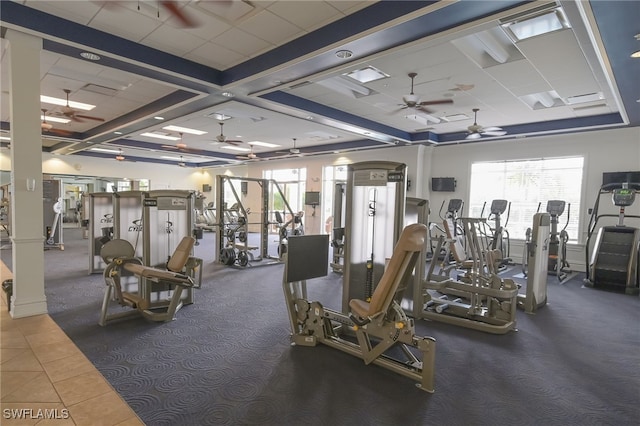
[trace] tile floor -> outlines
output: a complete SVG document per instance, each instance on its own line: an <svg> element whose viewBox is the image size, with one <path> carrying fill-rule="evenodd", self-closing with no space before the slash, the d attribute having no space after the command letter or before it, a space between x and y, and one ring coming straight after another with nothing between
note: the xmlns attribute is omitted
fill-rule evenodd
<svg viewBox="0 0 640 426"><path fill-rule="evenodd" d="M0 424L4 426L16 425L61 426L73 425L84 426L122 426L145 425L134 412L51 318L47 314L13 320L7 309L5 292L1 292L0 307Z"/></svg>

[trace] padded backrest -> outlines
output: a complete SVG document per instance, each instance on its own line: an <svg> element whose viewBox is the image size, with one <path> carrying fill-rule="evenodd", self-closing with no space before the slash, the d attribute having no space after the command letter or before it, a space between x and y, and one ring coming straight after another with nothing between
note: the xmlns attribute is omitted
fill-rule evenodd
<svg viewBox="0 0 640 426"><path fill-rule="evenodd" d="M169 260L167 264L167 269L174 272L178 272L182 271L186 264L191 254L192 249L195 243L195 239L190 236L185 236L180 242Z"/></svg>
<svg viewBox="0 0 640 426"><path fill-rule="evenodd" d="M427 232L427 225L415 223L404 228L396 245L388 265L372 296L369 306L369 315L371 316L388 309L398 289L399 285L407 279L412 273L420 253L424 249Z"/></svg>
<svg viewBox="0 0 640 426"><path fill-rule="evenodd" d="M455 225L452 219L447 218L443 222L443 227L445 231L447 239L449 240L449 247L450 251L454 258L457 263L461 263L468 259L466 253L460 237L455 235Z"/></svg>

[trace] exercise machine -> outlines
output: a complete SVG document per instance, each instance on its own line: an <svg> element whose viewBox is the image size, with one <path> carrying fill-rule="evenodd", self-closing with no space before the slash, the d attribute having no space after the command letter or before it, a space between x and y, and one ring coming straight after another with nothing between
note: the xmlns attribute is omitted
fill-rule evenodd
<svg viewBox="0 0 640 426"><path fill-rule="evenodd" d="M494 199L492 201L486 223L493 221L493 226L489 225L489 232L484 232L483 226L483 232L490 242L489 246L491 250L499 250L501 254L499 269L502 272L511 261L510 254L510 242L509 233L506 227L510 217L510 211L511 203L503 199ZM483 217L486 205L486 201L483 205L480 217ZM502 215L506 214L506 220L502 225Z"/></svg>
<svg viewBox="0 0 640 426"><path fill-rule="evenodd" d="M402 296L403 288L410 279L419 257L425 246L428 226L422 224L413 224L404 228L393 250L387 267L381 277L369 302L358 298L349 300L347 313L338 312L324 307L320 302L307 300L307 280L327 275L328 249L328 235L319 235L292 237L283 277L283 288L291 329L291 346L314 346L321 344L337 349L362 359L366 365L375 364L416 381L416 386L428 392L434 392L434 378L436 342L432 337L416 336L414 320L408 317L398 303ZM312 266L308 261L309 257L315 259Z"/></svg>
<svg viewBox="0 0 640 426"><path fill-rule="evenodd" d="M333 212L330 229L331 235L332 258L330 266L334 273L343 273L343 267L345 240L345 226L344 222L346 215L345 209L346 207L346 182L336 182L334 186Z"/></svg>
<svg viewBox="0 0 640 426"><path fill-rule="evenodd" d="M98 325L105 326L110 321L140 314L149 320L163 322L174 320L176 313L183 305L193 303L193 299L189 297L185 299L181 296L184 290L191 291L194 287L198 288L201 283L201 272L202 259L191 256L192 250L196 240L192 237L186 236L180 242L164 267L154 267L144 266L139 258L134 257L135 249L127 240L115 239L108 242L103 246L101 251L104 261L107 265L103 273L106 285L100 317ZM124 287L122 277L134 277L138 280L131 289ZM110 307L114 301L119 305L128 309L110 312ZM197 279L199 269L199 281Z"/></svg>
<svg viewBox="0 0 640 426"><path fill-rule="evenodd" d="M587 270L585 283L591 287L624 292L628 294L637 294L639 290L640 272L638 268L640 240L640 228L632 227L624 224L625 219L640 219L640 215L629 215L625 213L625 208L633 205L636 193L640 192L640 183L611 183L601 187L598 193L592 210L588 228L588 236L585 251ZM601 195L611 194L613 205L619 208L618 214L599 214L599 207ZM613 226L604 226L599 229L591 253L590 249L590 243L600 220L606 217L618 217L618 223Z"/></svg>
<svg viewBox="0 0 640 426"><path fill-rule="evenodd" d="M64 251L62 214L63 212L63 199L61 196L61 185L60 180L43 180L43 204L44 220L45 242L45 249L57 248Z"/></svg>
<svg viewBox="0 0 640 426"><path fill-rule="evenodd" d="M550 217L550 232L548 258L548 273L555 275L562 284L571 272L570 265L567 260L567 243L569 239L569 235L566 231L570 218L570 212L571 204L561 200L548 200L546 210ZM565 211L565 204L567 209L566 221L564 227L558 232L559 219Z"/></svg>
<svg viewBox="0 0 640 426"><path fill-rule="evenodd" d="M459 225L458 220L462 213L464 208L464 202L460 199L450 199L447 204L447 208L444 217L442 213L446 200L443 201L439 210L438 214L440 218L440 223L434 222L430 222L429 227L428 244L429 250L427 254L427 260L442 260L444 265L450 263L451 259L451 255L446 246L440 245L440 249L436 249L434 245L443 235L447 235L447 227L449 224L449 238L457 237L462 238L463 231ZM442 226L445 221L448 222L448 225Z"/></svg>
<svg viewBox="0 0 640 426"><path fill-rule="evenodd" d="M101 247L114 238L114 194L109 192L89 193L89 217L88 221L89 243L89 274L102 272L106 266L101 255Z"/></svg>
<svg viewBox="0 0 640 426"><path fill-rule="evenodd" d="M346 194L345 241L343 278L342 311L348 313L350 299L366 299L370 298L380 279L385 268L385 260L390 257L394 246L404 226L406 179L406 164L381 161L372 161L348 165Z"/></svg>
<svg viewBox="0 0 640 426"><path fill-rule="evenodd" d="M415 318L419 318L420 311L422 310L423 288L422 284L424 280L426 270L427 250L421 250L412 278L408 283L401 302L402 308L411 316ZM429 200L412 197L407 197L406 199L404 223L406 227L411 224L418 223L428 226L429 222ZM427 232L427 239L429 235Z"/></svg>
<svg viewBox="0 0 640 426"><path fill-rule="evenodd" d="M294 218L287 226L287 231L291 236L301 224L301 217L294 213L286 199L282 190L275 180L217 175L217 216L221 221L219 226L220 230L216 235L217 261L226 265L239 268L254 266L261 266L274 265L282 263L282 253L270 254L269 238L270 234L270 227L278 224L270 219L269 202L276 197L282 204L284 215ZM253 195L250 199L246 196L250 191ZM258 239L253 238L257 233ZM279 243L276 250L281 248ZM294 220L298 216L298 223Z"/></svg>
<svg viewBox="0 0 640 426"><path fill-rule="evenodd" d="M546 205L546 211L550 216L550 228L548 254L548 273L557 276L558 280L561 284L565 281L571 272L570 265L567 259L567 245L569 236L566 230L569 224L571 207L570 203L560 200L549 200ZM526 277L528 273L528 264L529 250L527 245L530 241L531 237L532 228L528 228L526 232L522 266L523 275ZM562 229L558 232L559 221L560 217L564 214L565 206L567 210L566 222ZM538 204L537 212L540 212L541 203Z"/></svg>
<svg viewBox="0 0 640 426"><path fill-rule="evenodd" d="M137 191L120 191L113 193L113 215L114 239L124 239L131 243L134 248L134 256L142 259L144 255L143 250L143 240L142 236L143 230L143 204L147 192Z"/></svg>
<svg viewBox="0 0 640 426"><path fill-rule="evenodd" d="M533 226L527 231L530 236L525 244L527 269L525 293L518 295L517 299L518 307L524 309L526 313L533 313L547 303L547 279L548 263L550 259L549 253L550 247L550 231L551 215L548 213L536 213L533 218Z"/></svg>
<svg viewBox="0 0 640 426"><path fill-rule="evenodd" d="M435 320L495 334L504 334L511 330L516 330L516 313L518 286L512 279L503 279L498 275L497 266L501 257L498 249L492 250L487 247L487 242L481 233L481 228L486 226L486 218L459 218L460 223L463 227L467 250L469 254L470 268L456 279L445 276L434 277L431 265L424 284L424 308L420 317ZM457 250L456 246L452 244L452 251Z"/></svg>

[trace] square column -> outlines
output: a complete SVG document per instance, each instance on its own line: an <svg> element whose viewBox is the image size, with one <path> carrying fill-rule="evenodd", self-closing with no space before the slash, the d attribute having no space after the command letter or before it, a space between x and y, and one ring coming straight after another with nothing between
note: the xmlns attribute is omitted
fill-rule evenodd
<svg viewBox="0 0 640 426"><path fill-rule="evenodd" d="M12 253L14 284L11 306L11 316L17 318L47 313L46 297L44 290L44 258L42 168L42 141L40 123L40 57L43 39L10 29L6 33L8 45L10 84L11 140L11 181L13 188L11 204L12 214Z"/></svg>

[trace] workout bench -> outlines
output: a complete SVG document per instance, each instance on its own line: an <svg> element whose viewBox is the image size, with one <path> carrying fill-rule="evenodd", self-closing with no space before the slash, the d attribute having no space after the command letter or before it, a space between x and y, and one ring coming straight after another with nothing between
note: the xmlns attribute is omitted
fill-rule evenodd
<svg viewBox="0 0 640 426"><path fill-rule="evenodd" d="M153 321L169 321L173 320L177 311L185 304L193 303L192 294L192 289L200 286L202 270L202 259L196 258L190 255L196 240L192 237L188 236L183 238L176 248L166 265L166 269L144 266L140 260L134 257L135 249L128 241L120 239L111 240L102 247L101 254L107 265L103 273L107 287L106 286L99 325L105 326L108 321L123 318L138 313ZM123 285L121 280L122 276L134 276L138 277L137 291L123 291ZM108 309L113 298L121 305L134 309L127 311L109 314ZM159 296L164 293L170 293L169 299L152 301L152 297L154 293ZM199 268L200 272L197 283L193 281ZM187 290L186 298L183 298L183 290Z"/></svg>

